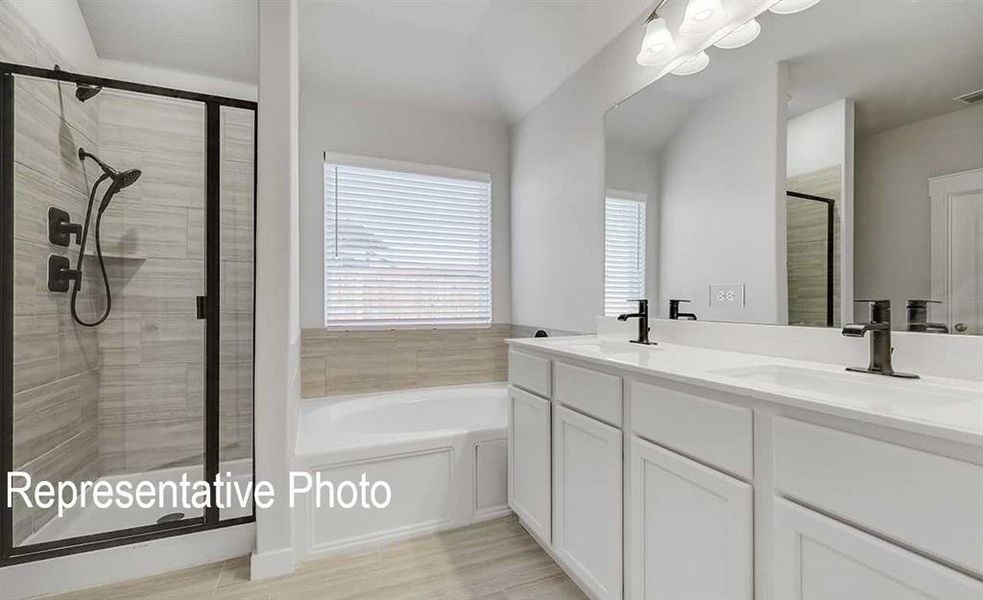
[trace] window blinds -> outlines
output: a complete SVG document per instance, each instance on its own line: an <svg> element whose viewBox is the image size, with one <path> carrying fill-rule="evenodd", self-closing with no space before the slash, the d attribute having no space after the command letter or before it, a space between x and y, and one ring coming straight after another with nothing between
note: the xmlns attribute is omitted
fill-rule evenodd
<svg viewBox="0 0 983 600"><path fill-rule="evenodd" d="M407 172L324 163L325 224L325 260L324 305L325 325L331 327L391 327L482 326L491 324L491 248L490 181L454 178Z"/></svg>
<svg viewBox="0 0 983 600"><path fill-rule="evenodd" d="M608 197L605 203L605 277L604 285L605 315L612 316L636 311L637 305L626 300L645 298L645 201L640 201Z"/></svg>

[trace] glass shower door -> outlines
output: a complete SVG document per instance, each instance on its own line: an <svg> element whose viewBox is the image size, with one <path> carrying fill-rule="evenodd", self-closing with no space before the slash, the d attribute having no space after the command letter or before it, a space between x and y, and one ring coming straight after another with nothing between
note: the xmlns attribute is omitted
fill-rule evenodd
<svg viewBox="0 0 983 600"><path fill-rule="evenodd" d="M12 467L38 481L136 483L202 479L205 449L205 322L197 317L196 298L206 293L206 142L205 105L199 102L13 75L13 272ZM41 508L18 501L12 508L11 541L14 548L164 524L202 523L202 509L72 506L60 517L55 507Z"/></svg>

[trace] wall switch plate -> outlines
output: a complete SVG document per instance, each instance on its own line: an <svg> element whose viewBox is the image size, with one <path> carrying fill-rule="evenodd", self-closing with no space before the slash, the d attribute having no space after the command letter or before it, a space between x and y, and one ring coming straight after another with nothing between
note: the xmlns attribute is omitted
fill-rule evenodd
<svg viewBox="0 0 983 600"><path fill-rule="evenodd" d="M709 306L712 308L737 307L741 307L745 306L745 284L732 284L728 285L714 284L709 285Z"/></svg>

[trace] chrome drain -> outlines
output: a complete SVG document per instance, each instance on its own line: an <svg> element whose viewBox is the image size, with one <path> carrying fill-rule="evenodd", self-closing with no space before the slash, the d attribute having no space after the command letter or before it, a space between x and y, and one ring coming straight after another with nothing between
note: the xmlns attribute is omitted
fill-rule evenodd
<svg viewBox="0 0 983 600"><path fill-rule="evenodd" d="M159 524L168 523L178 521L184 519L186 513L178 512L173 512L175 513L170 513L158 518L156 522Z"/></svg>

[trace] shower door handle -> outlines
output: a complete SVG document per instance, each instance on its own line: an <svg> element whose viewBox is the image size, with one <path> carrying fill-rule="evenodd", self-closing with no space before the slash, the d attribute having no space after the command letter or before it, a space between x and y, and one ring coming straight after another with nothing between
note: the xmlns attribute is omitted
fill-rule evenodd
<svg viewBox="0 0 983 600"><path fill-rule="evenodd" d="M207 296L196 296L196 309L197 319L202 320L207 319Z"/></svg>

